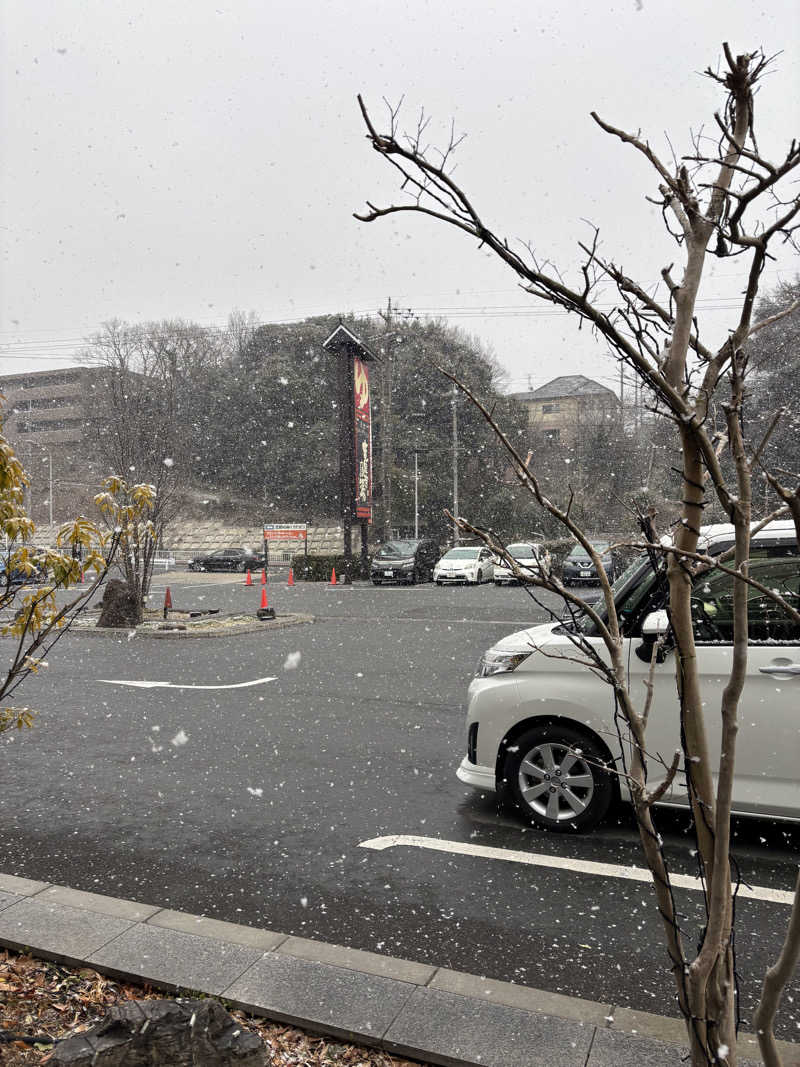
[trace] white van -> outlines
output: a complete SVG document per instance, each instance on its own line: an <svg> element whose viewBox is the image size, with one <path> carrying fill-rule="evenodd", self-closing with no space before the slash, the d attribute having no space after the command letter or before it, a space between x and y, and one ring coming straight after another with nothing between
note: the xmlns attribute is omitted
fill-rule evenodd
<svg viewBox="0 0 800 1067"><path fill-rule="evenodd" d="M623 777L602 771L602 764L622 768L630 756L624 723L615 721L613 695L606 681L577 661L582 657L570 636L570 627L579 627L583 638L607 661L605 646L587 615L570 622L556 621L511 634L486 651L468 691L467 754L456 771L460 780L481 790L503 790L532 822L554 831L587 831L603 818L614 798L630 799ZM800 626L774 603L751 586L749 590L749 643L747 679L741 701L733 806L735 813L800 821ZM693 600L695 631L710 750L716 766L721 738L720 700L730 670L732 643L732 576L715 570L696 579ZM642 705L653 640L663 625L666 585L663 567L655 569L646 556L633 563L612 586L624 639L631 693ZM793 522L774 522L753 536L750 575L779 592L791 606L800 607L800 560ZM667 766L680 745L674 654L668 651L656 668L654 696L647 728L648 751L662 756ZM733 526L704 527L701 550L717 555L733 545ZM685 775L678 775L661 803L672 806L688 805ZM648 785L653 788L667 773L655 757L650 759Z"/></svg>

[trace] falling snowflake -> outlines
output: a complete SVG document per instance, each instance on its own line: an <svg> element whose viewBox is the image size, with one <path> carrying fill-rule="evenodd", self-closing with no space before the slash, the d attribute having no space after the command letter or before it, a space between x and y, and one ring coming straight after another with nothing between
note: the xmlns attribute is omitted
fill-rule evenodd
<svg viewBox="0 0 800 1067"><path fill-rule="evenodd" d="M171 744L176 747L184 746L188 741L188 736L182 728L171 740Z"/></svg>
<svg viewBox="0 0 800 1067"><path fill-rule="evenodd" d="M259 787L254 788L252 787L247 787L248 793L255 797L259 797L263 796L263 788Z"/></svg>
<svg viewBox="0 0 800 1067"><path fill-rule="evenodd" d="M164 467L171 468L174 464L174 460L171 458L164 458L163 463Z"/></svg>
<svg viewBox="0 0 800 1067"><path fill-rule="evenodd" d="M283 670L292 670L297 669L300 663L302 654L299 650L288 654L283 665Z"/></svg>

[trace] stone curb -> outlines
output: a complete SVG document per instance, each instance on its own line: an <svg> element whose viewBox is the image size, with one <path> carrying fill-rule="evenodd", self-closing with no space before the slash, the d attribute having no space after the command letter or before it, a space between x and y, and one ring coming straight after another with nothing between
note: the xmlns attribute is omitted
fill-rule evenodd
<svg viewBox="0 0 800 1067"><path fill-rule="evenodd" d="M274 631L315 622L315 616L308 614L292 613L270 620L260 621L255 619L250 623L245 623L234 628L220 626L217 630L192 630L189 623L187 630L172 630L160 631L140 626L135 629L136 638L159 639L173 640L178 639L187 639L233 637L248 633ZM68 635L88 635L96 637L121 638L131 632L124 628L99 628L95 626L72 625Z"/></svg>
<svg viewBox="0 0 800 1067"><path fill-rule="evenodd" d="M679 1020L358 950L0 873L0 945L73 965L89 965L112 976L173 991L207 993L260 1016L432 1064L467 1067L669 1067L685 1060L685 1030ZM760 1064L756 1040L750 1035L740 1035L740 1067ZM800 1045L779 1041L785 1067L800 1067Z"/></svg>

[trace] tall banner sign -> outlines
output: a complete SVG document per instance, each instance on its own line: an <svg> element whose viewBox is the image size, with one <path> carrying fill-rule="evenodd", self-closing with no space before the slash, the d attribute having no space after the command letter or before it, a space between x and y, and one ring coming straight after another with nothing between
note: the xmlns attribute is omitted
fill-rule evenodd
<svg viewBox="0 0 800 1067"><path fill-rule="evenodd" d="M369 370L367 364L360 359L354 358L355 458L355 491L356 517L372 523L372 458L371 413Z"/></svg>

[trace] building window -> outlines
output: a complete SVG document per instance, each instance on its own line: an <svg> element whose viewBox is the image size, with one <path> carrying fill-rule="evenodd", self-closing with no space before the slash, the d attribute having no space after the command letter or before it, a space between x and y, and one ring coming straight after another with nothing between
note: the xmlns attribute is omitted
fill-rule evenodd
<svg viewBox="0 0 800 1067"><path fill-rule="evenodd" d="M547 403L542 405L542 414L551 414L559 412L560 409L558 403Z"/></svg>
<svg viewBox="0 0 800 1067"><path fill-rule="evenodd" d="M71 430L77 429L85 425L85 420L77 418L65 418L48 420L42 419L37 420L31 419L20 419L17 425L17 432L23 434Z"/></svg>

